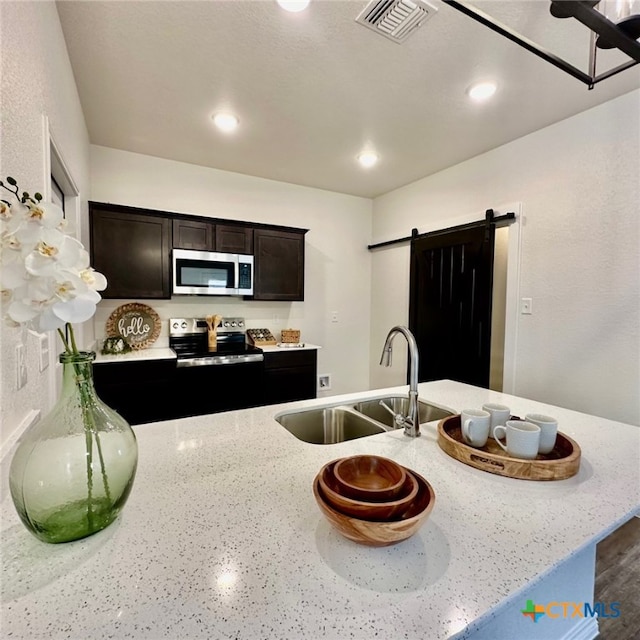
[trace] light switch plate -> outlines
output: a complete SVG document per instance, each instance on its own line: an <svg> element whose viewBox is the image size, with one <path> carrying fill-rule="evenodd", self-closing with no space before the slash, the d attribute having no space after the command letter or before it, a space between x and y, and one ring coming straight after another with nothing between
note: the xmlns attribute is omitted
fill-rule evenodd
<svg viewBox="0 0 640 640"><path fill-rule="evenodd" d="M46 334L42 334L38 336L39 346L39 369L41 373L49 366L49 336Z"/></svg>
<svg viewBox="0 0 640 640"><path fill-rule="evenodd" d="M521 314L526 315L531 315L532 313L532 298L521 298L521 305L520 310Z"/></svg>
<svg viewBox="0 0 640 640"><path fill-rule="evenodd" d="M16 386L17 390L18 390L25 386L27 382L27 371L25 359L24 347L23 343L16 346Z"/></svg>

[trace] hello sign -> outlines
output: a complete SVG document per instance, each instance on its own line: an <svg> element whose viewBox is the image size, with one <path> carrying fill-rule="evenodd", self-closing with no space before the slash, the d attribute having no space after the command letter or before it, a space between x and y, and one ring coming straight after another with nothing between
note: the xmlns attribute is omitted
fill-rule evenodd
<svg viewBox="0 0 640 640"><path fill-rule="evenodd" d="M138 303L129 303L121 306L114 310L108 319L106 327L108 337L117 336L122 336L133 349L143 349L149 347L157 338L160 332L161 323L158 315L151 307Z"/></svg>

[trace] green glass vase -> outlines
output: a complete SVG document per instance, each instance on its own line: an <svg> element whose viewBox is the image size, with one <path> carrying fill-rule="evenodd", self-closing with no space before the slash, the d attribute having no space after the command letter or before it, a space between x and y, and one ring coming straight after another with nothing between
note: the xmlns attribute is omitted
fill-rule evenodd
<svg viewBox="0 0 640 640"><path fill-rule="evenodd" d="M131 491L137 465L137 445L135 435L129 424L117 413L102 402L96 394L93 382L92 362L95 358L95 352L62 353L59 360L63 365L63 385L58 401L49 413L26 431L19 443L10 466L10 490L15 507L24 525L40 540L51 543L67 542L83 538L102 530L114 521L122 509Z"/></svg>

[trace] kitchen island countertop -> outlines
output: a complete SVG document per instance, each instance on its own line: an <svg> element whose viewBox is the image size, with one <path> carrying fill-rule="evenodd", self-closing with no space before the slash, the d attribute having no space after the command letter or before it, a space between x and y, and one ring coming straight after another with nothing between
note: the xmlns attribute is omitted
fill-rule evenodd
<svg viewBox="0 0 640 640"><path fill-rule="evenodd" d="M521 615L526 603L577 598L581 592L572 590L585 569L588 575L596 543L640 510L640 428L454 382L442 381L420 384L420 397L457 411L495 401L509 405L513 414L546 413L558 417L561 431L580 443L583 461L578 475L563 481L539 482L505 478L468 467L446 455L436 443L436 423L421 425L422 437L410 440L398 430L330 446L300 442L273 419L279 412L407 392L407 386L136 426L140 459L133 491L119 519L107 529L87 539L63 545L48 545L33 538L19 521L8 494L5 462L1 508L2 522L2 636L27 640L50 638L97 639L101 638L286 640L399 638L429 640L444 638L556 638L574 628L576 638L594 637L594 620L528 619ZM312 479L324 463L342 456L367 452L389 457L425 476L436 492L436 505L428 521L415 536L400 544L383 548L363 547L341 537L322 516L311 493ZM495 628L506 629L518 628L497 637Z"/></svg>

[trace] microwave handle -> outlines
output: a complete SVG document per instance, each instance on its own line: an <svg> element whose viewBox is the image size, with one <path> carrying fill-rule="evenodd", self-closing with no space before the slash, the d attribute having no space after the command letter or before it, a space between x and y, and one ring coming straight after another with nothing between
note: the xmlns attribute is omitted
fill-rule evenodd
<svg viewBox="0 0 640 640"><path fill-rule="evenodd" d="M239 292L239 256L236 255L234 258L234 288L236 292Z"/></svg>

